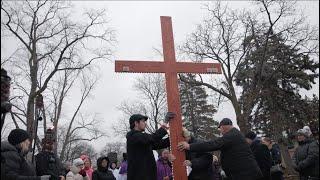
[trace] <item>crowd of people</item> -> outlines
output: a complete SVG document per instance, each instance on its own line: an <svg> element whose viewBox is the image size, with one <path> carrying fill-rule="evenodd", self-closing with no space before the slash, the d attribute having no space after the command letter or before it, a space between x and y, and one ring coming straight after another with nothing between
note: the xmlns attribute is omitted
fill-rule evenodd
<svg viewBox="0 0 320 180"><path fill-rule="evenodd" d="M26 160L26 156L30 149L30 136L25 130L19 129L15 129L10 132L7 141L1 142L1 157L3 161L1 165L2 170L1 177L6 180L79 180L126 180L127 172L127 168L126 153L123 154L123 160L120 167L120 170L117 169L117 162L111 162L107 156L100 157L97 161L97 169L92 167L91 159L87 155L83 155L78 158L73 160L72 164L67 161L64 166L53 151L54 147L53 143L44 139L42 141L42 151L35 156L35 166L32 165Z"/></svg>
<svg viewBox="0 0 320 180"><path fill-rule="evenodd" d="M26 159L26 155L30 152L31 142L31 138L27 131L20 129L13 129L9 134L7 140L1 142L1 179L10 180L170 180L174 179L174 174L172 170L172 163L175 159L175 155L171 154L170 149L175 148L185 153L186 160L180 165L185 167L187 172L188 180L284 180L284 164L279 145L269 137L259 137L255 132L250 132L243 134L233 126L233 122L228 117L221 120L218 127L222 135L210 141L202 141L194 137L187 129L183 128L182 135L183 139L176 147L170 146L170 140L168 136L169 122L175 120L175 113L169 111L164 118L164 122L158 130L151 134L145 133L148 117L140 114L133 114L129 120L130 131L126 135L127 152L123 153L122 162L111 161L108 156L103 156L98 158L96 163L92 163L91 159L88 155L84 154L70 162L62 163L54 151L55 147L55 143L51 139L46 137L41 140L41 151L36 155L34 164L30 164ZM317 128L312 130L306 126L296 132L296 137L298 145L292 158L293 169L299 173L300 180L319 180L319 132ZM2 129L5 113L10 111L11 106L8 102L8 92L2 90L9 88L1 88L1 93L6 93L6 97L1 94L1 129ZM1 81L5 78L10 81L5 71L1 68ZM158 150L158 157L155 157L154 150ZM216 151L221 151L218 155Z"/></svg>
<svg viewBox="0 0 320 180"><path fill-rule="evenodd" d="M194 138L189 131L183 128L184 141L180 142L177 147L173 147L185 152L186 160L183 165L187 168L188 180L283 180L285 167L281 153L280 146L269 137L258 137L256 133L250 132L243 134L233 126L233 122L227 118L223 118L218 125L222 136L210 141L204 142ZM170 143L168 138L163 139L167 133L168 127L166 123L174 119L174 113L168 113L165 118L165 122L155 133L151 134L145 133L146 123L148 117L138 114L132 115L129 121L131 131L127 133L128 171L128 180L168 180L173 179L172 167L171 163L175 158L167 149L161 149L170 147ZM319 132L316 128L313 133L308 126L300 129L296 134L298 146L293 157L294 168L299 174L300 180L314 180L319 179ZM155 164L155 159L152 154L152 150L158 150L162 150L158 159ZM212 152L220 150L220 161Z"/></svg>

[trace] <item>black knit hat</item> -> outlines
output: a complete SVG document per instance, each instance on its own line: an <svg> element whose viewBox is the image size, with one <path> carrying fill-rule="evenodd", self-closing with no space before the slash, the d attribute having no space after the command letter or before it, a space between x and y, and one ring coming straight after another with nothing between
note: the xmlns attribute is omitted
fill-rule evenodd
<svg viewBox="0 0 320 180"><path fill-rule="evenodd" d="M27 131L20 129L15 129L11 131L8 137L8 142L13 145L16 145L26 140L26 139L30 139L30 137L28 133L27 132Z"/></svg>
<svg viewBox="0 0 320 180"><path fill-rule="evenodd" d="M220 128L220 126L227 125L233 125L232 121L230 120L232 119L227 118L223 118L220 122L218 128Z"/></svg>
<svg viewBox="0 0 320 180"><path fill-rule="evenodd" d="M244 136L249 139L253 140L258 136L253 132L251 131L249 132Z"/></svg>

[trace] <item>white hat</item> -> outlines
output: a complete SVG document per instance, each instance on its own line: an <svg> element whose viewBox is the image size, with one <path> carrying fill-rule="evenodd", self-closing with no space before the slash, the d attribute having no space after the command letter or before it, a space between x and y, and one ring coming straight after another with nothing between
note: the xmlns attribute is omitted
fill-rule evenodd
<svg viewBox="0 0 320 180"><path fill-rule="evenodd" d="M311 130L309 126L305 126L304 125L303 130L305 130L308 136L311 136L312 134Z"/></svg>
<svg viewBox="0 0 320 180"><path fill-rule="evenodd" d="M82 159L80 158L78 158L73 161L73 165L76 166L83 165L84 163Z"/></svg>

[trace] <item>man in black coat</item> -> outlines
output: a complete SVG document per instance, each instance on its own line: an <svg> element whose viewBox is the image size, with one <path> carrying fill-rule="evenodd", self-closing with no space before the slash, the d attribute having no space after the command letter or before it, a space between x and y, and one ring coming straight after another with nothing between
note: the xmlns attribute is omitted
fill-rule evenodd
<svg viewBox="0 0 320 180"><path fill-rule="evenodd" d="M10 133L8 137L8 141L1 142L1 156L5 157L5 180L49 180L50 176L48 175L40 176L36 176L36 173L34 168L30 165L29 165L25 159L26 154L29 152L30 142L30 137L26 131L21 129L15 129L10 132Z"/></svg>
<svg viewBox="0 0 320 180"><path fill-rule="evenodd" d="M233 127L231 119L225 118L219 123L219 129L223 136L212 141L200 143L192 144L189 145L187 142L179 142L178 149L182 151L185 150L189 150L192 152L206 152L220 150L221 152L221 160L222 168L225 172L229 180L255 180L261 178L262 174L259 168L257 163L254 158L249 146L245 140L245 138L240 131Z"/></svg>
<svg viewBox="0 0 320 180"><path fill-rule="evenodd" d="M127 133L126 137L127 139L128 168L127 179L130 180L156 180L157 176L157 172L156 163L152 150L162 149L170 146L169 138L162 139L167 133L167 128L166 124L161 126L156 132L152 134L148 134L144 132L146 127L146 121L149 118L140 114L134 114L129 118L130 127L131 131ZM175 115L172 113L168 112L166 116L166 122L172 119Z"/></svg>
<svg viewBox="0 0 320 180"><path fill-rule="evenodd" d="M188 177L188 180L210 180L212 179L213 171L212 166L213 158L211 154L206 152L196 152L186 151L186 160L184 164L185 166L189 166L193 169L192 170ZM188 143L191 144L200 142L199 140L195 139L187 129L183 129L183 136Z"/></svg>
<svg viewBox="0 0 320 180"><path fill-rule="evenodd" d="M270 180L271 176L270 171L270 169L272 165L272 158L270 152L268 148L264 143L263 145L259 139L258 139L256 134L255 133L251 131L252 132L249 132L245 135L247 143L249 144L252 151L256 160L263 175L263 177L259 180Z"/></svg>
<svg viewBox="0 0 320 180"><path fill-rule="evenodd" d="M54 147L54 142L46 138L45 137L42 141L42 151L36 155L35 159L36 165L36 172L38 176L45 175L51 175L51 176L50 180L62 180L66 179L64 177L63 166L59 158L55 155L53 151Z"/></svg>

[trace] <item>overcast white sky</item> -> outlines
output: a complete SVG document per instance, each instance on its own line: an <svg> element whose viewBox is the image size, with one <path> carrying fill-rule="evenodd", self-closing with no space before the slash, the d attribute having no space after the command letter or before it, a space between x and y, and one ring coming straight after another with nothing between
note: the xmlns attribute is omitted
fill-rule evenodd
<svg viewBox="0 0 320 180"><path fill-rule="evenodd" d="M171 16L172 18L175 43L177 45L184 41L187 34L192 32L195 28L196 24L200 23L207 11L201 9L201 5L206 1L177 1L173 2L165 1L156 1L152 2L146 1L85 1L73 1L75 11L81 11L85 8L105 8L108 10L111 27L116 30L118 44L116 46L115 59L138 60L163 60L154 52L153 47L161 47L161 39L160 16ZM110 125L116 122L121 115L116 108L123 100L132 100L138 97L138 93L134 91L132 87L134 80L140 74L119 74L114 72L114 62L101 63L100 67L102 72L101 78L97 87L94 91L94 99L90 100L88 109L101 114L100 115L103 120L103 126L106 131L110 132ZM305 9L305 13L310 17L310 22L319 26L319 1L303 1L298 3L300 7ZM224 117L235 119L235 114L230 103L222 103L214 117L217 121ZM250 3L243 1L230 1L229 4L232 8L240 8L249 7ZM104 138L94 143L95 149L100 150L106 141L112 141L108 138ZM311 91L319 95L319 90L318 85Z"/></svg>

